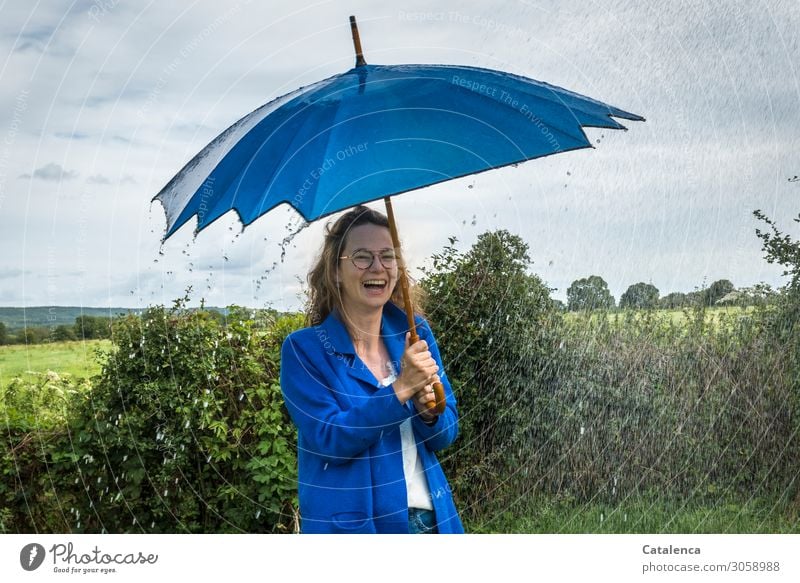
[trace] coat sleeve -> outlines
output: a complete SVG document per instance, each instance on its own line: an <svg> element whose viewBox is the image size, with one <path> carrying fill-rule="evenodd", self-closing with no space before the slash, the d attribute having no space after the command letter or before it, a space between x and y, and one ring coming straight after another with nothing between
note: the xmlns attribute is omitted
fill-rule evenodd
<svg viewBox="0 0 800 583"><path fill-rule="evenodd" d="M428 426L419 415L414 415L412 423L415 431L431 451L437 451L447 447L454 442L458 434L458 414L455 398L444 368L439 350L432 332L425 320L418 321L417 329L419 336L427 342L431 353L439 368L439 376L445 392L446 402L446 410L436 418L436 422Z"/></svg>
<svg viewBox="0 0 800 583"><path fill-rule="evenodd" d="M330 463L342 464L359 455L380 439L384 431L398 425L411 416L410 410L401 404L391 386L384 387L347 409L343 409L334 394L334 389L313 363L312 359L304 352L302 344L293 340L291 334L282 345L280 381L281 388L288 411L311 453L322 456Z"/></svg>

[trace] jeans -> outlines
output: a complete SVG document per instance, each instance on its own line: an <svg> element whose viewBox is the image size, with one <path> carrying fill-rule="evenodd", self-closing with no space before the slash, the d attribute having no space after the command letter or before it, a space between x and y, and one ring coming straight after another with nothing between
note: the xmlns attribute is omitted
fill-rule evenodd
<svg viewBox="0 0 800 583"><path fill-rule="evenodd" d="M436 525L436 519L434 511L415 508L409 508L409 534L438 534L438 529Z"/></svg>

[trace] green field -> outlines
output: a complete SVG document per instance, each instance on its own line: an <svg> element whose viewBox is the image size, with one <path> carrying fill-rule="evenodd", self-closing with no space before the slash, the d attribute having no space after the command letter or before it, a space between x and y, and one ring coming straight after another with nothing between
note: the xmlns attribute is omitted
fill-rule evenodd
<svg viewBox="0 0 800 583"><path fill-rule="evenodd" d="M609 310L605 312L592 313L591 318L596 318L603 314L610 321L617 319L621 321L631 316L638 320L648 314L662 321L671 323L677 326L681 326L694 317L693 309L660 309L650 312L643 310ZM752 313L757 308L753 307L741 307L732 306L728 307L711 307L705 309L705 323L718 325L723 321L734 321L739 317ZM569 321L574 321L581 317L585 317L585 312L567 312L564 317Z"/></svg>
<svg viewBox="0 0 800 583"><path fill-rule="evenodd" d="M60 342L41 344L0 346L0 386L7 384L12 378L19 377L32 381L51 371L61 374L67 374L77 377L87 377L100 373L100 366L96 357L96 349L109 350L112 345L110 340L89 340L81 341Z"/></svg>

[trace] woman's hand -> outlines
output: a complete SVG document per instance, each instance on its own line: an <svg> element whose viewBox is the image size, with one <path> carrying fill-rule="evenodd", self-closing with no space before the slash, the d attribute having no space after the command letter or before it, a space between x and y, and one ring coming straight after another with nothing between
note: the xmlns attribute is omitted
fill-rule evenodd
<svg viewBox="0 0 800 583"><path fill-rule="evenodd" d="M433 406L429 408L428 403L436 404L436 399L433 388L433 384L440 381L439 375L435 374L430 380L430 384L426 385L423 389L414 394L413 401L415 407L423 421L430 423L436 419L437 415Z"/></svg>
<svg viewBox="0 0 800 583"><path fill-rule="evenodd" d="M400 374L392 385L399 401L404 404L418 393L422 393L423 398L426 387L433 382L432 378L438 372L439 368L428 349L427 341L420 340L410 346L410 333L406 333L406 347L402 358Z"/></svg>

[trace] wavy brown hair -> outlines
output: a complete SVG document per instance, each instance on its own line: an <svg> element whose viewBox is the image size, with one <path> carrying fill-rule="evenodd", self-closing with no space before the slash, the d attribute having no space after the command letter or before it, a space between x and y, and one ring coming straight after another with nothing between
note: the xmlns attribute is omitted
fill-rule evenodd
<svg viewBox="0 0 800 583"><path fill-rule="evenodd" d="M306 325L311 326L319 325L334 310L342 311L342 302L341 293L336 281L339 262L344 249L347 235L352 228L369 223L389 229L389 222L385 215L368 207L360 205L343 214L335 222L327 224L322 250L316 262L308 274L309 299L306 311ZM422 315L421 302L421 289L409 278L412 307L415 313ZM392 292L391 301L404 310L404 305L398 272L398 282Z"/></svg>

